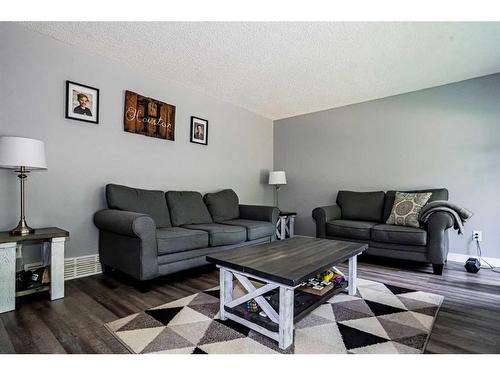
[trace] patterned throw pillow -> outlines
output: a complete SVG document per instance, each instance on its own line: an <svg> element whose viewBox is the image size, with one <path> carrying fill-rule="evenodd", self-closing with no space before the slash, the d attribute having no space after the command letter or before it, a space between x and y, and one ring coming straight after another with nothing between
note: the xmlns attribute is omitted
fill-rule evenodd
<svg viewBox="0 0 500 375"><path fill-rule="evenodd" d="M396 192L394 203L389 218L387 219L386 224L391 224L403 226L419 227L418 217L420 211L430 198L433 193L408 193Z"/></svg>

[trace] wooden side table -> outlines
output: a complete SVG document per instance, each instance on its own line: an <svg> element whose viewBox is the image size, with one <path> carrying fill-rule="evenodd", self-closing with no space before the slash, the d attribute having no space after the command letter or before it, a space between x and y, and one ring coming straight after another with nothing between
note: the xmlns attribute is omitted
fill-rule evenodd
<svg viewBox="0 0 500 375"><path fill-rule="evenodd" d="M6 232L0 232L0 313L15 310L15 300L16 296L30 294L25 291L21 293L16 293L16 248L18 243L28 243L50 241L51 245L50 278L50 287L40 288L33 289L33 293L46 290L50 290L51 300L59 299L64 297L64 250L65 242L69 236L69 232L59 228L53 227L48 228L36 229L34 233L23 236L13 236Z"/></svg>
<svg viewBox="0 0 500 375"><path fill-rule="evenodd" d="M276 226L276 235L278 240L283 240L287 238L291 238L294 237L294 222L296 214L295 212L280 212L278 220Z"/></svg>

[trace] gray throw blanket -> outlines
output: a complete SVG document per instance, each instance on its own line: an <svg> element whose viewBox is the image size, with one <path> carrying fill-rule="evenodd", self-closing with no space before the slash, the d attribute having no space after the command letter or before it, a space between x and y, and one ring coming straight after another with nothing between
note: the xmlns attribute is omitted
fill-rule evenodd
<svg viewBox="0 0 500 375"><path fill-rule="evenodd" d="M470 217L474 216L472 212L466 209L448 201L442 200L438 200L431 202L427 203L421 210L419 216L419 221L427 222L430 216L435 212L441 211L450 213L453 217L454 221L454 229L458 230L458 234L463 234L465 221L466 222Z"/></svg>

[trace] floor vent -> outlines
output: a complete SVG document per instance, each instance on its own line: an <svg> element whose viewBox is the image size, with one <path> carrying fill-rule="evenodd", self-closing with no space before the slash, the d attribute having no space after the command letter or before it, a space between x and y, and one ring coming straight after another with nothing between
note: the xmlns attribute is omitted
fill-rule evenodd
<svg viewBox="0 0 500 375"><path fill-rule="evenodd" d="M64 267L64 279L67 280L94 275L102 272L101 264L99 260L99 255L95 255L85 256L69 258L65 258Z"/></svg>

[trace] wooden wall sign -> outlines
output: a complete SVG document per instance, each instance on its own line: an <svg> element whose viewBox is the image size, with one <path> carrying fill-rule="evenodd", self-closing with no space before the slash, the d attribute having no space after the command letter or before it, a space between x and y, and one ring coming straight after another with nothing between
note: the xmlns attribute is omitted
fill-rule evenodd
<svg viewBox="0 0 500 375"><path fill-rule="evenodd" d="M125 98L124 123L124 130L128 132L174 141L175 139L175 106L150 98L138 94L130 91L126 91Z"/></svg>

